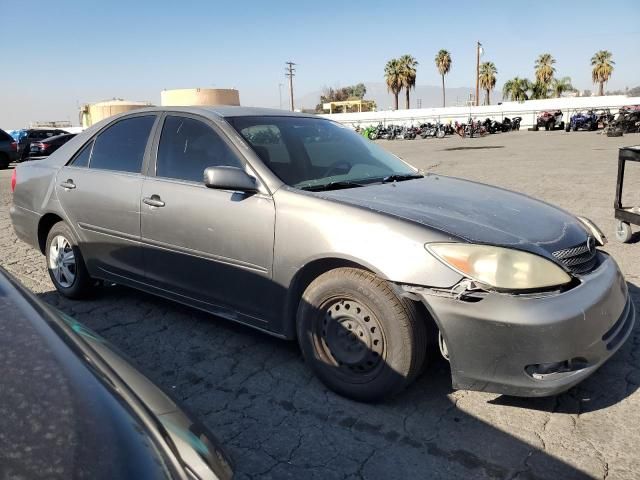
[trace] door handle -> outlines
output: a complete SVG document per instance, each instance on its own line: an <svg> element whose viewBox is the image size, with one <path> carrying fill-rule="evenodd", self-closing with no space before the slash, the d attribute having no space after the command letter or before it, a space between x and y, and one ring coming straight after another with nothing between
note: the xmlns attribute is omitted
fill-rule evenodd
<svg viewBox="0 0 640 480"><path fill-rule="evenodd" d="M75 189L76 187L72 179L68 179L66 180L59 185L66 189Z"/></svg>
<svg viewBox="0 0 640 480"><path fill-rule="evenodd" d="M165 202L161 200L159 196L154 194L150 197L144 197L143 199L143 203L153 207L163 207L165 206Z"/></svg>

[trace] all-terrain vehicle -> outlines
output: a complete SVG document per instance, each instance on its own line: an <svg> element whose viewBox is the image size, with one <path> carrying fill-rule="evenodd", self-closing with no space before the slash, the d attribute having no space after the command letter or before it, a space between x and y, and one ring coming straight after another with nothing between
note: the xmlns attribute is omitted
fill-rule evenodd
<svg viewBox="0 0 640 480"><path fill-rule="evenodd" d="M596 114L591 110L582 110L571 116L570 121L566 126L565 131L569 132L570 130L575 131L580 130L580 129L589 131L593 130L597 130L598 126L598 118Z"/></svg>
<svg viewBox="0 0 640 480"><path fill-rule="evenodd" d="M626 133L631 133L640 132L640 105L634 105L632 106L625 106L620 108L618 114L614 120L610 122L606 130L606 136L620 136Z"/></svg>
<svg viewBox="0 0 640 480"><path fill-rule="evenodd" d="M555 111L548 111L542 112L540 116L538 116L536 125L534 128L536 131L543 127L546 131L558 129L561 130L565 129L565 124L563 120L563 114L561 110L557 110Z"/></svg>

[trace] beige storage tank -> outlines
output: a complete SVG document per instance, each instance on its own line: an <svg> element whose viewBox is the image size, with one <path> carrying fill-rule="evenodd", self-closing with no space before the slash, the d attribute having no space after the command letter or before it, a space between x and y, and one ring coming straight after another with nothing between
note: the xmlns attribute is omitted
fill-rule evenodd
<svg viewBox="0 0 640 480"><path fill-rule="evenodd" d="M121 99L115 99L111 100L90 104L83 105L80 110L80 122L83 127L88 127L104 119L114 115L150 106L153 104L147 102L129 101Z"/></svg>
<svg viewBox="0 0 640 480"><path fill-rule="evenodd" d="M161 93L161 106L204 106L225 105L240 106L239 93L237 89L195 88L189 89L179 89L163 90Z"/></svg>

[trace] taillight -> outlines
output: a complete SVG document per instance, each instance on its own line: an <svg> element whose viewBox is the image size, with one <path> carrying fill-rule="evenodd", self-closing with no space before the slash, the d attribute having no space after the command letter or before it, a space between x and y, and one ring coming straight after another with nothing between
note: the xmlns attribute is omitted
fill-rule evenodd
<svg viewBox="0 0 640 480"><path fill-rule="evenodd" d="M10 150L16 152L18 150L18 146L17 142L13 141L15 142L11 142L9 146Z"/></svg>
<svg viewBox="0 0 640 480"><path fill-rule="evenodd" d="M16 168L14 168L11 178L11 188L12 194L15 190L17 179L17 172Z"/></svg>

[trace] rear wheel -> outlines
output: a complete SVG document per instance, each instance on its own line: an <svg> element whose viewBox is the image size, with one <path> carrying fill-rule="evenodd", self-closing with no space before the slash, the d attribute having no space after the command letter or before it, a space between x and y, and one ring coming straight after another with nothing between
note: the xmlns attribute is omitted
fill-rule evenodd
<svg viewBox="0 0 640 480"><path fill-rule="evenodd" d="M427 337L425 321L420 318L414 304L397 296L386 282L369 272L352 268L340 268L325 273L312 282L303 294L297 313L297 327L298 339L304 357L321 381L329 388L342 395L361 401L375 401L395 394L410 384L422 369L427 351Z"/></svg>
<svg viewBox="0 0 640 480"><path fill-rule="evenodd" d="M623 243L628 243L631 239L632 235L632 231L631 227L629 223L616 220L616 230L615 235L617 240Z"/></svg>
<svg viewBox="0 0 640 480"><path fill-rule="evenodd" d="M89 276L80 250L69 227L63 222L58 222L50 229L47 239L45 250L49 275L58 292L67 297L75 299L85 298L91 291L95 284L94 280Z"/></svg>

